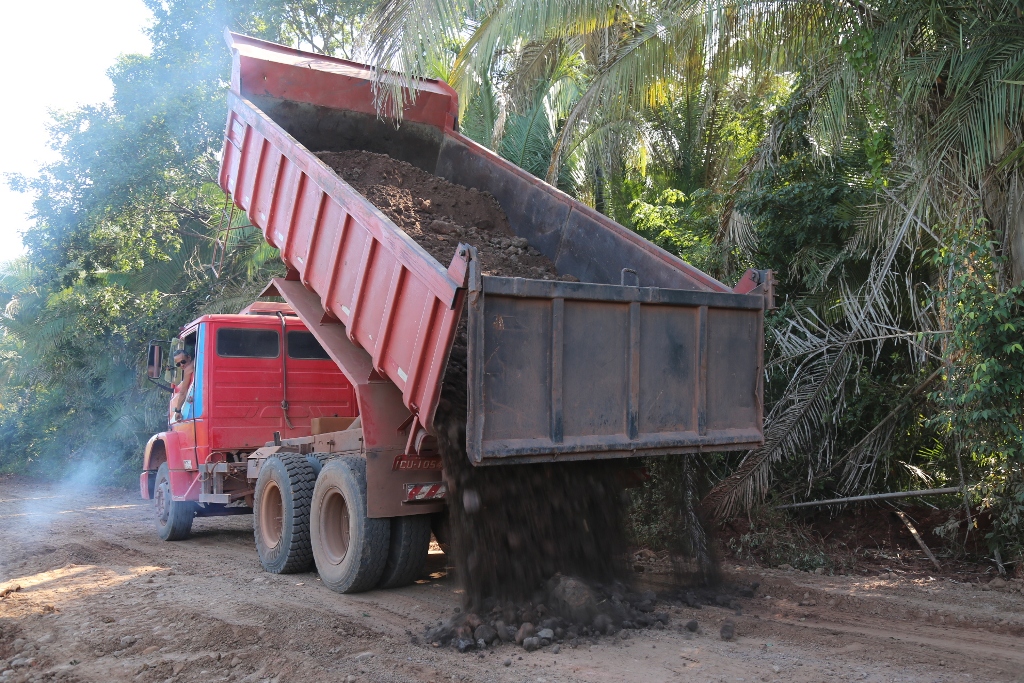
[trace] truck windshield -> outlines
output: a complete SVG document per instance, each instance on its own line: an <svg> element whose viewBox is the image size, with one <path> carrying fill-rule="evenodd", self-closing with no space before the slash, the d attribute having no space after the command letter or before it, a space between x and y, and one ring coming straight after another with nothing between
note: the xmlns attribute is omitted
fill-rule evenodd
<svg viewBox="0 0 1024 683"><path fill-rule="evenodd" d="M221 328L217 332L217 340L216 347L218 356L225 357L268 358L276 358L279 354L279 333L274 330Z"/></svg>
<svg viewBox="0 0 1024 683"><path fill-rule="evenodd" d="M307 331L289 331L287 334L288 357L296 359L328 360L330 357L315 338L313 334Z"/></svg>

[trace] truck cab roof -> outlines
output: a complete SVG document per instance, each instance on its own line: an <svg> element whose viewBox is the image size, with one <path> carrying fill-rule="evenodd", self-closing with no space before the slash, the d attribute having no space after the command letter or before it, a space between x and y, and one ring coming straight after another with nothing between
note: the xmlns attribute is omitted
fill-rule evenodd
<svg viewBox="0 0 1024 683"><path fill-rule="evenodd" d="M209 314L200 316L181 328L181 336L189 333L202 322L229 322L245 327L250 326L259 327L267 324L280 325L279 319L277 315L279 312L284 316L289 327L305 327L289 304L276 302L263 302L257 301L245 307L237 314Z"/></svg>

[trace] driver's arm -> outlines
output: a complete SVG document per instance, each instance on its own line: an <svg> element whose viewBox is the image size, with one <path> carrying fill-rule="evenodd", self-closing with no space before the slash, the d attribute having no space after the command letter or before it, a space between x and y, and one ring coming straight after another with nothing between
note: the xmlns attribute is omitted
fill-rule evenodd
<svg viewBox="0 0 1024 683"><path fill-rule="evenodd" d="M186 369L183 375L182 380L179 384L177 392L174 396L172 403L172 407L173 415L180 416L181 409L184 404L192 384L193 376L193 371L191 364Z"/></svg>

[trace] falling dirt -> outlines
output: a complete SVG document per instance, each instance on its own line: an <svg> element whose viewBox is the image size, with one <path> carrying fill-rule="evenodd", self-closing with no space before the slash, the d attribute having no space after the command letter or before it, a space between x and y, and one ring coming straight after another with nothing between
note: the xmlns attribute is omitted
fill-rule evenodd
<svg viewBox="0 0 1024 683"><path fill-rule="evenodd" d="M539 605L553 617L567 618L538 595L548 579L559 573L604 583L623 577L626 569L625 504L621 464L603 462L473 467L466 456L466 340L464 323L458 332L448 364L435 423L446 474L450 485L449 510L453 563L464 586L464 607L475 611L507 601L516 602L519 622ZM572 276L559 277L553 263L512 233L505 214L491 195L459 186L384 155L354 151L338 153L321 152L317 155L445 266L449 262L459 241L477 247L483 275L575 280Z"/></svg>
<svg viewBox="0 0 1024 683"><path fill-rule="evenodd" d="M466 608L482 610L488 600L547 602L543 597L533 597L546 580L558 573L604 583L624 576L626 552L626 498L622 482L623 468L620 463L599 461L568 463L474 467L466 456L466 382L462 347L456 347L443 385L435 426L446 475L452 490L447 509L452 530L453 563L466 591Z"/></svg>

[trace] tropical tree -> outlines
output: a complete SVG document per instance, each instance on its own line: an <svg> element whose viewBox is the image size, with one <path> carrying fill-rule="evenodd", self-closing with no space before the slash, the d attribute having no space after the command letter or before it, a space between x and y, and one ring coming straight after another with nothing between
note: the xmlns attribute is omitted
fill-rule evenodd
<svg viewBox="0 0 1024 683"><path fill-rule="evenodd" d="M287 0L281 4L282 15L281 40L287 44L322 54L356 60L362 59L366 48L365 19L373 4L372 0Z"/></svg>
<svg viewBox="0 0 1024 683"><path fill-rule="evenodd" d="M1000 324L1017 329L1020 314L1011 285L1020 281L1022 270L1020 159L1024 156L1022 129L1024 107L1024 30L1019 3L985 2L964 5L921 1L838 8L830 24L837 29L833 47L814 55L806 91L812 117L809 126L816 147L831 158L845 145L858 119L892 141L873 150L874 201L865 209L843 252L868 258L871 270L858 287L846 279L841 305L848 323L838 336L836 325L798 324L780 336L780 347L805 345L804 357L820 360L791 369L789 382L773 412L766 447L749 454L735 475L721 484L710 501L723 506L765 490L770 467L779 460L813 453L819 425L825 422L861 343L887 334L919 335L912 354L923 367L935 358L944 370L938 374L923 368L920 382L907 383L907 395L920 396L925 384L941 376L947 381L934 396L964 409L963 378L997 365L1015 377L1024 375L1024 357L1012 347L985 346L984 337L963 337L961 321L1001 310ZM1001 483L985 484L984 490L1005 492L987 500L1019 498L1019 484L1007 472L1019 472L1023 462L1011 438L998 448L985 435L984 422L956 420L951 412L943 411L934 418L949 430L944 437L951 450L991 464L977 473L985 482L994 475ZM846 458L848 488L871 481L857 473L871 470L886 451L885 429L871 431ZM1021 539L1023 528L1015 512L996 534ZM1020 433L1021 412L999 413L1009 434ZM991 395L972 393L976 418L990 410ZM777 138L768 137L761 156L777 159ZM941 267L929 269L929 249L946 255ZM891 312L902 309L910 314L904 323L893 319ZM991 259L987 267L973 265L983 252ZM987 291L987 296L962 298L965 292Z"/></svg>
<svg viewBox="0 0 1024 683"><path fill-rule="evenodd" d="M117 477L136 459L148 435L164 426L166 407L158 392L147 390L139 374L148 339L167 338L201 310L222 310L274 270L275 252L264 244L261 235L225 210L225 198L214 182L223 127L224 76L230 67L222 36L224 24L258 34L273 18L275 28L261 31L267 37L277 37L279 8L265 8L263 14L230 3L182 1L153 4L152 56L124 55L109 72L115 90L111 102L57 114L51 128L51 141L60 158L35 178L17 179L16 185L35 194L33 227L24 235L28 256L0 269L0 362L5 379L0 391L0 468L62 474L67 458L89 459Z"/></svg>
<svg viewBox="0 0 1024 683"><path fill-rule="evenodd" d="M513 101L532 91L538 76L570 57L576 61L576 89L560 123L545 177L551 182L559 176L562 159L583 138L607 129L609 123L630 120L638 113L672 101L672 83L686 82L698 92L705 83L712 83L701 98L704 116L714 119L717 100L734 67L741 65L759 75L769 73L765 65L778 57L773 50L768 55L747 50L748 42L760 37L761 8L732 3L683 2L595 2L519 0L512 2L437 2L433 0L383 0L374 10L374 29L370 53L376 63L392 67L401 77L393 78L381 73L380 98L392 114L400 117L404 98L415 91L415 78L427 75L435 55L452 43L460 46L450 69L450 82L459 92L464 112L480 90L493 85L496 73L505 76L505 94ZM797 32L807 10L802 4L775 3L772 21Z"/></svg>
<svg viewBox="0 0 1024 683"><path fill-rule="evenodd" d="M937 250L946 255L964 226L984 226L994 268L984 283L1001 297L1024 275L1020 173L1024 52L1019 2L950 3L929 1L826 5L806 2L438 2L434 0L386 0L377 5L371 55L405 75L380 79L381 103L400 115L402 86L413 86L439 43L460 45L448 72L469 113L483 92L488 111L505 111L515 73L530 73L535 56L575 49L578 94L557 120L545 178L558 178L568 150L586 149L584 178L614 178L611 203L592 181L578 186L576 193L679 252L728 277L750 262L770 263L782 271L786 306L771 326L771 400L764 447L748 454L704 502L723 514L740 502L751 504L768 491L773 471L791 461L805 462L809 493L824 476L839 490L863 489L885 479L897 459L908 474L922 471L893 447L895 436L915 433L914 443L932 442L941 421L927 397L948 396L972 340L956 341L950 285L970 258L943 269L927 256ZM738 75L763 94L775 78L799 85L768 127L748 126L757 143L731 149L722 143L721 110ZM889 385L881 411L865 411L855 425L848 421L865 371ZM946 419L941 443L970 451L970 425ZM689 153L684 162L646 164L652 150L671 150L673 141ZM667 135L654 122L668 113L685 122ZM708 247L708 207L718 208L718 225ZM665 183L651 182L651 176L675 166L676 175ZM1020 370L1020 358L1011 350L1005 360ZM739 168L724 162L735 149ZM995 460L1017 457L1005 450Z"/></svg>

